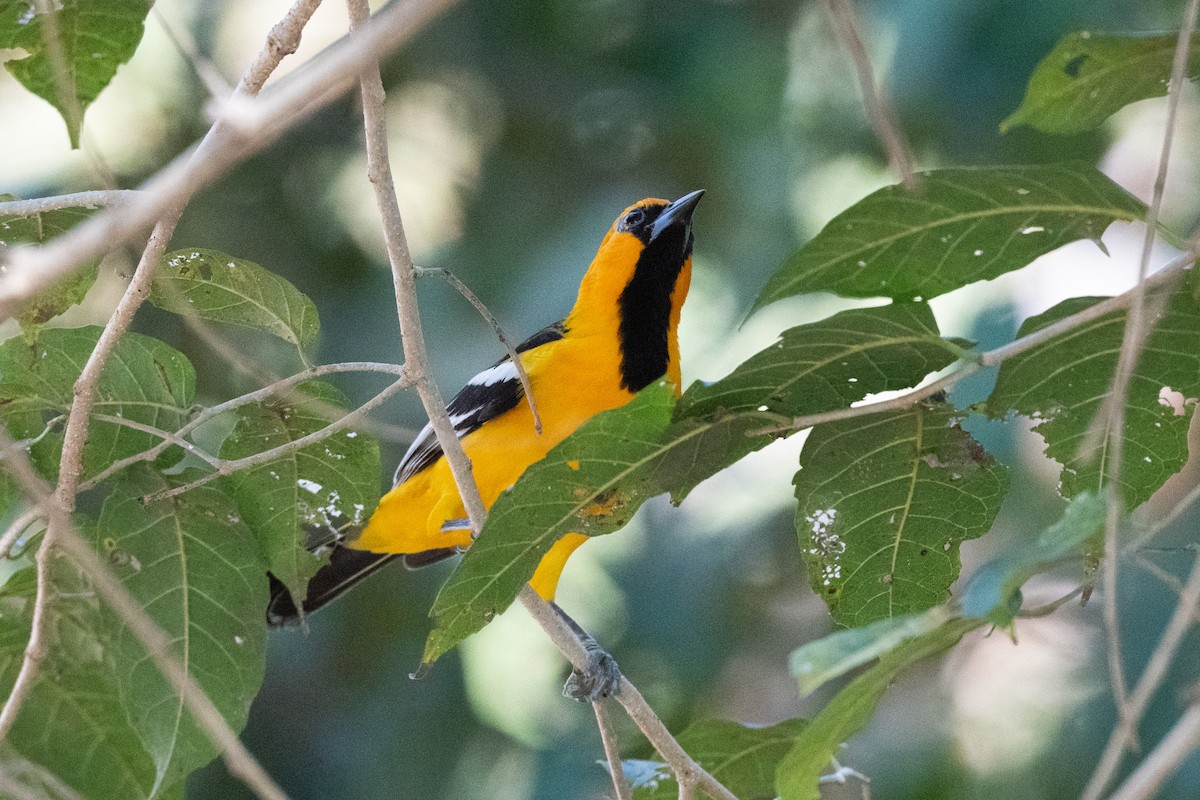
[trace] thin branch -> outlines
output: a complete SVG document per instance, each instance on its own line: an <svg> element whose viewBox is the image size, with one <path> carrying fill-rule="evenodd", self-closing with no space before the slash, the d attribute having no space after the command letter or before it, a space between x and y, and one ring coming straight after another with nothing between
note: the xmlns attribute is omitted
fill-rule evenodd
<svg viewBox="0 0 1200 800"><path fill-rule="evenodd" d="M518 353L505 334L498 320L468 286L449 270L444 268L415 267L414 268L417 278L429 274L437 275L443 278L474 306L480 315L490 323L496 336L505 349L516 370L533 418L534 429L540 435L542 431L542 424L535 400L531 383L524 365Z"/></svg>
<svg viewBox="0 0 1200 800"><path fill-rule="evenodd" d="M784 424L748 431L746 435L761 435L794 431L821 424L903 409L945 390L985 367L997 366L1005 360L1028 351L1069 331L1087 324L1109 313L1128 307L1134 294L1132 290L1109 298L1007 344L983 353L952 372L926 385L887 400L797 417ZM1165 286L1179 277L1196 259L1195 253L1189 252L1178 256L1149 277L1144 284L1147 289Z"/></svg>
<svg viewBox="0 0 1200 800"><path fill-rule="evenodd" d="M1109 393L1089 428L1080 447L1080 453L1094 454L1106 439L1105 463L1112 465L1107 477L1109 496L1105 533L1104 581L1105 585L1103 612L1108 644L1108 661L1113 693L1123 728L1136 728L1137 719L1130 719L1130 710L1127 706L1127 685L1121 660L1119 611L1117 602L1118 584L1118 540L1119 524L1125 508L1120 479L1124 452L1126 402L1135 367L1155 319L1145 313L1145 286L1162 204L1179 103L1186 77L1189 50L1197 16L1198 0L1189 0L1175 49L1171 80L1168 90L1168 113L1153 193L1146 219L1146 229L1136 283L1133 290L1117 364Z"/></svg>
<svg viewBox="0 0 1200 800"><path fill-rule="evenodd" d="M119 213L105 209L47 244L12 248L7 266L7 274L0 283L0 321L11 316L27 298L73 271L77 266L133 238L165 214L166 210L181 203L272 142L300 120L344 94L358 78L358 71L409 40L452 4L454 0L413 0L388 4L361 32L354 42L344 38L260 98L252 99L240 95L230 102L201 144L180 155L141 186L144 191L122 206ZM247 93L262 82L252 74L259 62L255 62L240 88ZM314 0L300 0L290 13L316 6ZM275 46L279 57L296 48L291 42Z"/></svg>
<svg viewBox="0 0 1200 800"><path fill-rule="evenodd" d="M26 216L69 208L92 208L102 206L118 206L129 201L133 197L137 195L137 190L92 190L40 198L21 200L0 201L0 216Z"/></svg>
<svg viewBox="0 0 1200 800"><path fill-rule="evenodd" d="M45 512L37 506L33 506L18 516L8 527L0 538L0 559L8 558L12 548L20 537L34 521L45 517ZM0 739L4 738L0 734Z"/></svg>
<svg viewBox="0 0 1200 800"><path fill-rule="evenodd" d="M1115 792L1107 800L1146 800L1155 796L1162 784L1177 771L1183 761L1200 743L1200 704L1193 703L1148 756Z"/></svg>
<svg viewBox="0 0 1200 800"><path fill-rule="evenodd" d="M401 377L363 404L348 412L339 419L318 430L287 443L243 458L231 460L217 459L216 471L184 485L147 497L147 503L178 496L211 482L221 476L229 475L248 468L272 462L286 455L324 440L345 429L353 426L362 418L403 389L408 388L413 382L407 377Z"/></svg>
<svg viewBox="0 0 1200 800"><path fill-rule="evenodd" d="M293 385L324 375L355 371L376 372L404 377L406 373L402 365L374 362L346 362L318 366L282 379L260 389L204 409L173 434L181 439L203 424L225 413L235 410L241 406L266 400L273 396L283 394ZM114 462L92 478L80 483L80 491L93 488L120 471L136 463L154 460L173 444L165 440L158 445Z"/></svg>
<svg viewBox="0 0 1200 800"><path fill-rule="evenodd" d="M211 98L225 98L234 90L217 69L211 60L201 55L194 39L186 28L177 27L161 10L160 6L155 5L150 8L159 24L176 49L188 63L205 88ZM314 7L319 4L320 0L309 0ZM300 30L296 31L296 40L298 41Z"/></svg>
<svg viewBox="0 0 1200 800"><path fill-rule="evenodd" d="M377 59L362 65L360 79L369 180L373 186L391 268L405 361L416 389L461 495L475 536L481 528L486 512L473 478L470 463L463 452L436 383L431 377L415 289L415 270L409 250L392 178L387 142L386 116L384 110L385 97ZM366 0L347 0L350 18L350 41L367 36L369 9Z"/></svg>
<svg viewBox="0 0 1200 800"><path fill-rule="evenodd" d="M208 453L191 442L175 433L167 431L126 418L107 414L93 413L92 417L93 421L99 421L121 426L149 434L165 441L169 444L173 444L193 454L215 468L219 468L222 463L221 459Z"/></svg>
<svg viewBox="0 0 1200 800"><path fill-rule="evenodd" d="M869 55L861 33L861 26L852 0L823 0L836 33L854 63L866 110L874 132L888 155L890 166L906 189L912 189L916 183L911 156L894 111L882 87L877 87Z"/></svg>
<svg viewBox="0 0 1200 800"><path fill-rule="evenodd" d="M1136 728L1174 659L1185 635L1195 622L1197 611L1200 607L1200 551L1197 551L1188 581L1181 591L1173 613L1138 682L1128 699L1128 714L1119 720L1108 741L1098 764L1081 796L1081 800L1099 800L1120 766L1125 753L1136 732Z"/></svg>
<svg viewBox="0 0 1200 800"><path fill-rule="evenodd" d="M701 766L684 750L648 704L640 692L628 679L623 678L611 697L621 704L627 714L655 749L670 766L682 790L699 789L715 800L738 800L735 796ZM579 637L561 613L544 601L527 584L517 598L569 662L577 669L584 669L588 662L588 654Z"/></svg>
<svg viewBox="0 0 1200 800"><path fill-rule="evenodd" d="M614 788L616 800L633 800L632 789L624 772L615 731L608 710L609 700L605 699L592 704Z"/></svg>

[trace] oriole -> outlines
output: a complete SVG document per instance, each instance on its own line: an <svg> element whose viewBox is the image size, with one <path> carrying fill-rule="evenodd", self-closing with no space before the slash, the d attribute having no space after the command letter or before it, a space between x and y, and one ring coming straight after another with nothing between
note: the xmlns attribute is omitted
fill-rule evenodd
<svg viewBox="0 0 1200 800"><path fill-rule="evenodd" d="M531 465L593 415L627 403L637 391L665 375L679 392L680 372L677 327L691 280L692 215L704 191L699 189L673 202L655 198L645 199L627 208L608 230L581 283L576 302L568 317L539 331L515 348L527 373L542 425L538 434L515 367L507 356L472 378L446 407L469 460L484 503L488 508ZM334 545L331 560L310 582L302 609L310 613L398 555L411 567L424 566L462 551L472 543L464 507L432 427L427 424L410 447L395 472L395 483L360 533ZM567 558L588 538L575 532L562 536L541 561L530 583L543 599L552 599ZM300 615L285 587L274 581L269 616L273 625L296 621Z"/></svg>

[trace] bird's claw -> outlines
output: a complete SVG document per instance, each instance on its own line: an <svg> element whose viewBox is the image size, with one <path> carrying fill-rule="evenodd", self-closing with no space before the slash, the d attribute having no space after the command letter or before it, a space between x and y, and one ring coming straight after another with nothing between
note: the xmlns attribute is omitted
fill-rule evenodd
<svg viewBox="0 0 1200 800"><path fill-rule="evenodd" d="M622 679L622 675L615 659L590 638L583 643L588 653L587 664L585 670L573 669L564 686L563 695L580 702L596 702L613 695L619 690Z"/></svg>

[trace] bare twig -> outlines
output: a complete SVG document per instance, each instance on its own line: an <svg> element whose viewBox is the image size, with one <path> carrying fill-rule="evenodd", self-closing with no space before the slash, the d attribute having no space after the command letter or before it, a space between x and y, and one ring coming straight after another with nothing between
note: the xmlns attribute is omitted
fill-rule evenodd
<svg viewBox="0 0 1200 800"><path fill-rule="evenodd" d="M1137 684L1128 699L1128 714L1119 720L1108 741L1098 764L1081 796L1081 800L1099 800L1118 769L1128 746L1136 733L1136 727L1173 661L1184 636L1195 622L1197 611L1200 607L1200 550L1194 561L1189 579L1180 592L1178 602L1165 630Z"/></svg>
<svg viewBox="0 0 1200 800"><path fill-rule="evenodd" d="M229 475L248 468L268 463L288 454L317 443L347 428L351 427L377 407L402 390L410 386L413 382L407 377L402 377L367 401L321 429L279 446L235 460L217 460L217 470L187 484L160 493L147 498L147 503L180 495L211 482L222 475Z"/></svg>
<svg viewBox="0 0 1200 800"><path fill-rule="evenodd" d="M173 433L181 439L203 424L222 414L235 410L241 406L266 400L273 396L284 394L294 385L314 378L330 374L361 371L366 372L378 372L402 377L406 374L402 365L372 362L346 362L334 364L321 365L290 376L260 389L201 410L192 420ZM81 491L91 489L132 464L154 460L173 444L170 440L165 440L158 445L114 462L92 478L82 482L80 486Z"/></svg>
<svg viewBox="0 0 1200 800"><path fill-rule="evenodd" d="M153 435L169 443L178 446L191 453L215 468L219 468L222 463L221 459L208 453L191 442L175 433L167 431L126 418L106 414L92 413L92 421L99 421L117 425Z"/></svg>
<svg viewBox="0 0 1200 800"><path fill-rule="evenodd" d="M357 80L360 69L407 41L452 4L453 0L416 0L388 5L364 28L356 41L342 40L258 100L240 97L231 102L202 144L179 156L142 186L143 191L121 207L119 214L106 209L49 243L40 246L12 248L6 277L0 281L0 321L12 315L28 297L58 280L83 263L132 238L164 215L165 211L195 194L246 158L277 139L286 130L317 109L342 95ZM240 89L248 93L266 77L253 74L259 65L295 49L293 42L269 42L271 54L264 53L247 74ZM315 7L313 0L300 0L292 11Z"/></svg>
<svg viewBox="0 0 1200 800"><path fill-rule="evenodd" d="M4 534L0 538L0 559L8 558L12 548L20 537L34 521L45 517L45 513L40 507L33 506L21 514L9 525Z"/></svg>
<svg viewBox="0 0 1200 800"><path fill-rule="evenodd" d="M231 94L233 88L218 71L212 61L201 54L194 39L186 28L177 27L161 10L160 5L151 6L151 12L176 49L190 65L210 96L214 98L224 98ZM310 0L314 8L321 0Z"/></svg>
<svg viewBox="0 0 1200 800"><path fill-rule="evenodd" d="M1145 313L1145 286L1162 203L1181 93L1186 80L1186 71L1191 40L1196 23L1198 0L1190 0L1185 11L1175 50L1171 80L1168 90L1168 113L1153 193L1146 219L1146 229L1136 283L1133 290L1117 365L1109 393L1089 428L1080 447L1081 453L1092 454L1107 440L1104 462L1112 464L1108 474L1109 498L1105 532L1104 591L1103 614L1107 633L1109 670L1114 698L1121 720L1122 729L1136 729L1137 719L1131 719L1127 701L1127 685L1121 660L1120 629L1117 598L1118 588L1118 532L1120 520L1125 510L1120 480L1124 450L1126 407L1130 383L1145 340L1153 327L1154 319Z"/></svg>
<svg viewBox="0 0 1200 800"><path fill-rule="evenodd" d="M610 701L606 699L592 704L614 787L616 800L632 800L632 789L624 772L614 727L608 712L608 705Z"/></svg>
<svg viewBox="0 0 1200 800"><path fill-rule="evenodd" d="M611 697L620 703L628 715L672 769L681 788L698 789L716 800L737 800L732 794L705 770L683 749L654 712L640 692L628 679L623 678ZM578 635L560 612L544 601L527 584L517 598L572 665L578 669L584 669L588 662L588 654Z"/></svg>
<svg viewBox="0 0 1200 800"><path fill-rule="evenodd" d="M1183 761L1200 743L1200 703L1193 703L1167 734L1117 790L1107 800L1147 800L1155 796L1160 787L1179 767Z"/></svg>
<svg viewBox="0 0 1200 800"><path fill-rule="evenodd" d="M526 370L518 353L505 334L498 320L468 286L449 270L444 268L430 268L415 266L414 268L417 278L427 274L437 275L443 278L474 306L480 315L492 325L495 334L507 353L516 370L532 415L535 430L539 435L542 431L542 425L531 384Z"/></svg>
<svg viewBox="0 0 1200 800"><path fill-rule="evenodd" d="M121 190L93 190L25 200L0 201L0 215L13 216L28 216L68 208L90 208L102 206L114 206L122 204L136 195L136 190Z"/></svg>
<svg viewBox="0 0 1200 800"><path fill-rule="evenodd" d="M888 155L890 166L906 189L912 189L915 185L915 178L911 156L893 109L882 87L877 87L869 55L862 36L858 16L852 0L823 0L836 33L854 63L866 110L874 132Z"/></svg>
<svg viewBox="0 0 1200 800"><path fill-rule="evenodd" d="M760 429L748 431L748 435L760 435L793 431L831 422L903 409L945 390L984 367L997 366L1005 360L1028 351L1058 336L1087 324L1109 313L1128 307L1135 293L1132 289L1122 294L1111 297L1007 344L981 354L974 360L964 363L961 367L926 385L886 400L797 417L784 424L767 426ZM1180 255L1148 277L1144 284L1147 289L1165 286L1178 278L1183 271L1194 263L1196 254L1189 252Z"/></svg>
<svg viewBox="0 0 1200 800"><path fill-rule="evenodd" d="M384 111L384 92L377 61L370 61L361 68L360 79L369 180L372 184L383 226L383 233L391 267L405 362L434 432L446 455L449 466L460 492L474 535L478 534L486 513L472 476L470 463L464 455L437 386L430 373L415 289L415 272L394 190L387 144L386 117ZM366 35L369 8L365 0L347 0L351 24L351 41Z"/></svg>

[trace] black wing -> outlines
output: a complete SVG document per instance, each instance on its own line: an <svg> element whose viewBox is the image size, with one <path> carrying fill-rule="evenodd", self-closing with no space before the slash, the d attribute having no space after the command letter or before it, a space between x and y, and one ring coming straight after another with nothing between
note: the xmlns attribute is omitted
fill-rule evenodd
<svg viewBox="0 0 1200 800"><path fill-rule="evenodd" d="M480 428L485 423L514 408L524 399L524 393L515 366L509 357L505 356L490 367L474 376L447 405L447 411L459 439ZM394 476L394 485L398 485L423 470L433 465L444 454L431 427L428 423L418 435L398 466ZM560 321L543 329L514 348L518 354L563 338L566 331L564 323Z"/></svg>
<svg viewBox="0 0 1200 800"><path fill-rule="evenodd" d="M271 595L267 615L270 626L298 624L304 615L311 613L332 600L400 555L375 553L346 547L326 530L310 541L309 550L331 546L330 562L319 570L309 583L301 610L282 582L270 575ZM519 404L525 396L512 361L507 356L471 379L446 407L459 439L485 423ZM401 461L395 476L396 485L435 463L443 454L430 425L426 425ZM515 350L520 353L563 338L566 327L560 322L545 328L518 345ZM403 556L404 562L410 568L425 566L455 555L455 548L443 548Z"/></svg>

